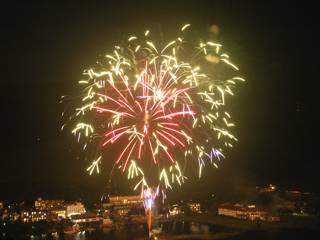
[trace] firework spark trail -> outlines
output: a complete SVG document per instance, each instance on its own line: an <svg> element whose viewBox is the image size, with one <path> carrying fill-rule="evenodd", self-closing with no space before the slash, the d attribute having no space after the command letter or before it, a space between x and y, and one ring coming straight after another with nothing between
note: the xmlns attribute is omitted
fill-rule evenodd
<svg viewBox="0 0 320 240"><path fill-rule="evenodd" d="M235 126L231 121L231 116L225 109L227 95L234 96L232 90L238 81L245 81L242 77L234 76L234 72L238 71L238 67L232 63L228 54L222 52L222 44L211 42L196 44L188 43L183 34L189 30L190 23L181 28L180 34L175 40L171 41L162 48L158 48L149 38L150 31L146 31L141 40L135 36L129 37L127 46L116 46L112 54L107 54L101 63L102 69L89 69L84 71L85 79L78 82L83 88L82 99L70 121L76 122L72 132L86 149L88 144L95 145L98 155L87 170L91 175L95 169L98 173L101 162L103 149L112 148L119 149L119 154L114 163L124 172L128 172L128 179L138 179L134 188L147 186L150 181L146 176L146 172L150 167L159 168L158 186L162 186L171 188L173 183L182 184L187 178L179 166L188 162L194 162L198 164L198 174L200 178L204 166L209 163L217 167L220 161L224 156L222 147L233 147L232 142L237 141L229 129ZM216 68L221 65L227 66L230 70L224 70L225 80L221 80L221 74L216 78Z"/></svg>

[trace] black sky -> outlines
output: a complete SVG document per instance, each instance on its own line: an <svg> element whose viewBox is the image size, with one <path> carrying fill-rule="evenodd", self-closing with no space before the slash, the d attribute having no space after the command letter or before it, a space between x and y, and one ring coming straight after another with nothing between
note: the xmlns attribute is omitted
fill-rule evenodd
<svg viewBox="0 0 320 240"><path fill-rule="evenodd" d="M106 174L89 178L84 170L87 165L68 131L60 132L62 106L59 101L61 95L74 94L83 69L94 64L98 56L106 52L131 33L142 32L146 29L171 33L187 22L196 26L200 32L212 24L218 25L221 30L219 37L225 47L239 66L247 82L238 88L236 95L231 101L233 116L237 125L235 132L239 140L234 149L229 151L227 160L219 170L207 169L204 180L187 186L186 188L214 191L225 187L252 186L273 182L283 188L319 192L319 158L317 152L318 111L319 47L317 22L318 18L317 7L309 2L275 1L220 1L197 1L108 1L80 3L60 3L45 1L37 3L13 3L9 6L2 6L1 21L1 150L0 199L30 199L37 196L52 198L74 198L100 195L106 188ZM120 182L114 184L118 191L125 189Z"/></svg>

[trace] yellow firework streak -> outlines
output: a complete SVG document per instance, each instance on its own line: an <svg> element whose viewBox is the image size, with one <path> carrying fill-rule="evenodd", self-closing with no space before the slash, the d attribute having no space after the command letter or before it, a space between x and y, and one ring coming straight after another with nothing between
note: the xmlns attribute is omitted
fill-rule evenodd
<svg viewBox="0 0 320 240"><path fill-rule="evenodd" d="M187 38L191 29L191 24L184 24L175 38L165 43L153 39L153 34L148 30L139 35L131 35L126 38L125 45L116 45L108 54L103 54L96 67L89 68L83 71L83 77L78 83L82 91L74 111L61 129L65 127L67 123L72 122L73 126L71 132L76 136L84 151L94 151L95 157L91 164L87 169L90 175L95 172L99 173L104 151L114 151L117 157L109 160L114 162L115 169L123 172L127 176L127 180L134 183L134 190L145 187L156 179L160 187L172 189L174 185L182 185L188 178L185 169L190 166L194 169L198 168L199 179L203 174L203 168L211 163L217 169L223 156L223 152L226 148L233 147L234 142L238 141L232 132L235 127L227 106L229 99L235 95L237 83L245 81L239 73L239 67L233 62L229 54L225 53L222 44L212 41L203 41ZM154 172L159 172L158 177L150 173L150 169Z"/></svg>

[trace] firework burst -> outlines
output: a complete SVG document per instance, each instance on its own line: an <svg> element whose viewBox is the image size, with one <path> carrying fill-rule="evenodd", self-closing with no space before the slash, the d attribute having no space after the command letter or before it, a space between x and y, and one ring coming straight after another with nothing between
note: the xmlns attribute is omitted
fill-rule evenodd
<svg viewBox="0 0 320 240"><path fill-rule="evenodd" d="M113 149L119 153L113 161L114 165L128 176L126 178L135 180L134 189L147 186L156 179L157 185L166 188L172 188L173 184L181 185L187 178L185 174L187 165L192 167L197 166L197 175L201 177L203 167L210 163L218 168L220 160L224 158L223 149L227 147L232 147L233 142L237 140L230 130L234 125L231 120L231 116L226 110L226 95L233 95L233 89L237 82L245 80L235 75L238 70L237 66L232 63L228 55L222 52L222 45L211 41L194 43L187 41L186 32L190 31L189 24L182 27L178 37L160 48L150 40L150 32L146 31L142 37L130 36L125 46L116 46L111 54L106 54L96 68L83 71L84 79L78 82L83 88L80 102L70 120L74 127L71 132L76 136L79 143L83 144L83 149L86 150L88 145L93 145L96 150L96 155L87 169L88 173L99 172L103 159L103 152ZM157 169L158 175L148 174L153 169Z"/></svg>

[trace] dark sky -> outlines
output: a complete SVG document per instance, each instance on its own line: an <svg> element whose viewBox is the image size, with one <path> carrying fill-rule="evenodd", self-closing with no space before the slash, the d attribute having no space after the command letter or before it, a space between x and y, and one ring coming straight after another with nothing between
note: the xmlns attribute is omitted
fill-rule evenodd
<svg viewBox="0 0 320 240"><path fill-rule="evenodd" d="M94 64L98 57L130 34L150 29L172 32L185 23L190 23L202 31L212 24L218 25L221 30L219 37L224 46L231 54L247 81L237 89L236 97L231 100L234 119L237 125L235 132L239 140L234 149L227 152L227 159L219 170L207 169L203 180L187 185L188 190L216 191L270 183L274 183L285 189L297 189L319 192L319 158L316 151L317 143L318 118L319 45L316 6L310 3L286 1L229 1L197 1L108 1L81 3L61 3L42 1L38 3L13 3L9 6L2 6L1 17L1 150L0 199L29 199L39 196L51 198L74 198L90 196L94 198L106 190L107 173L89 177L85 171L86 165L69 131L61 132L61 113L65 107L58 103L61 95L76 93L76 86L83 69ZM123 191L120 178L115 180L118 191Z"/></svg>

